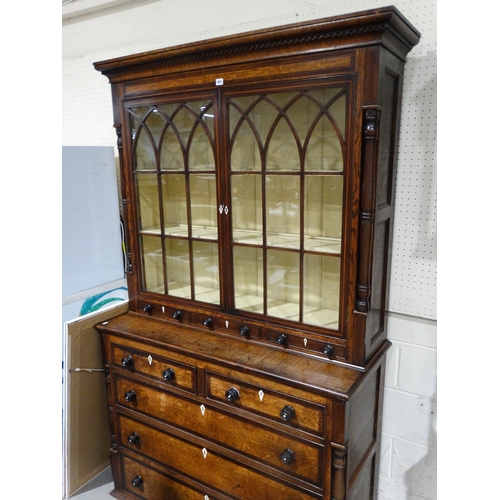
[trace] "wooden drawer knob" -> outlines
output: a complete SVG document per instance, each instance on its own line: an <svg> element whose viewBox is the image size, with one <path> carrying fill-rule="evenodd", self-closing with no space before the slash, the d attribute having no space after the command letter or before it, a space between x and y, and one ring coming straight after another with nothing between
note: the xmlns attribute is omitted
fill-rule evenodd
<svg viewBox="0 0 500 500"><path fill-rule="evenodd" d="M326 356L331 356L333 353L333 347L331 345L327 345L322 349L322 353Z"/></svg>
<svg viewBox="0 0 500 500"><path fill-rule="evenodd" d="M136 395L134 391L133 390L129 390L131 391L126 392L124 396L124 397L127 402L131 402L135 400L136 399Z"/></svg>
<svg viewBox="0 0 500 500"><path fill-rule="evenodd" d="M132 485L137 488L138 488L143 484L143 480L141 476L139 475L138 475L132 479Z"/></svg>
<svg viewBox="0 0 500 500"><path fill-rule="evenodd" d="M131 355L125 356L127 357L122 358L121 363L124 368L128 368L132 367L134 363L133 358Z"/></svg>
<svg viewBox="0 0 500 500"><path fill-rule="evenodd" d="M163 378L165 381L169 381L175 378L175 373L173 369L171 368L167 368L163 373Z"/></svg>
<svg viewBox="0 0 500 500"><path fill-rule="evenodd" d="M294 408L289 405L287 405L281 410L280 415L281 419L286 422L290 421L291 419L295 417L296 413Z"/></svg>
<svg viewBox="0 0 500 500"><path fill-rule="evenodd" d="M228 389L225 394L227 401L232 402L238 399L239 399L239 393L238 389L237 389L233 387L233 388Z"/></svg>
<svg viewBox="0 0 500 500"><path fill-rule="evenodd" d="M280 456L282 462L287 465L291 464L295 459L295 454L291 449L287 448L282 452L281 457Z"/></svg>
<svg viewBox="0 0 500 500"><path fill-rule="evenodd" d="M140 438L138 434L139 433L134 432L128 437L128 441L131 445L135 444L139 442Z"/></svg>

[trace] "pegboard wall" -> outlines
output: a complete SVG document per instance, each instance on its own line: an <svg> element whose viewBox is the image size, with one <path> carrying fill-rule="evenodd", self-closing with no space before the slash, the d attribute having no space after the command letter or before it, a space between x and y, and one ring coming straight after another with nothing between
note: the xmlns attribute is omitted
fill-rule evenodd
<svg viewBox="0 0 500 500"><path fill-rule="evenodd" d="M437 3L430 0L385 1L277 0L270 8L260 10L260 16L247 22L230 21L236 17L233 1L233 12L227 11L225 25L210 29L210 19L206 20L204 29L159 39L122 44L122 46L63 60L63 112L62 145L115 145L116 138L112 125L111 91L107 79L93 69L93 62L198 40L277 25L381 7L393 3L422 34L421 42L409 53L405 71L396 195L396 208L392 271L389 310L402 314L433 319L437 319L436 289L437 265L436 230L437 189L436 184L436 120L437 65L436 61ZM122 23L126 14L120 13L114 22L109 15L106 20L107 31L111 22ZM65 36L62 43L84 44L78 37ZM134 10L134 23L149 22L140 17L141 7ZM215 9L213 16L220 16L223 9ZM210 0L201 0L199 5L207 6ZM89 20L79 25L80 34ZM162 1L154 7L161 10ZM107 36L103 33L94 36Z"/></svg>

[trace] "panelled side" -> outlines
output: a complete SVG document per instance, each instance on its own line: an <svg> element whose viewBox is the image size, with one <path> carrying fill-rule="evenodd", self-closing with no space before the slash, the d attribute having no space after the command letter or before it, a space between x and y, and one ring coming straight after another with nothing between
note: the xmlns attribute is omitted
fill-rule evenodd
<svg viewBox="0 0 500 500"><path fill-rule="evenodd" d="M379 365L372 370L352 397L349 403L347 419L348 439L346 473L346 487L347 493L346 498L350 500L372 500L376 499L379 468L379 463L384 379L385 375L385 355Z"/></svg>
<svg viewBox="0 0 500 500"><path fill-rule="evenodd" d="M401 101L403 61L381 47L368 49L366 54L363 87L363 99L362 112L363 116L361 162L361 184L359 218L359 241L355 312L356 331L364 333L365 343L360 345L353 355L353 362L357 364L365 364L387 338L386 325L386 312L390 274L391 250L393 226L396 161L396 149L399 127L399 110ZM376 76L373 68L379 69Z"/></svg>

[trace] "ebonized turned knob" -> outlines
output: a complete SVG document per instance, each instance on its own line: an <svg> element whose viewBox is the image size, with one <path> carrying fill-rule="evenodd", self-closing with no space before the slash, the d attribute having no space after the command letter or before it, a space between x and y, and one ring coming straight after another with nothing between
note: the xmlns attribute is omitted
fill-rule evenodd
<svg viewBox="0 0 500 500"><path fill-rule="evenodd" d="M133 358L131 355L125 356L127 357L122 358L121 362L122 366L126 368L131 368L129 367L133 366Z"/></svg>
<svg viewBox="0 0 500 500"><path fill-rule="evenodd" d="M212 318L209 317L204 320L203 325L209 328L211 328L213 326L213 322Z"/></svg>
<svg viewBox="0 0 500 500"><path fill-rule="evenodd" d="M136 399L136 395L134 391L133 390L129 390L131 391L126 392L124 396L124 397L127 402L131 402L135 400Z"/></svg>
<svg viewBox="0 0 500 500"><path fill-rule="evenodd" d="M245 336L249 334L250 333L250 329L247 325L241 327L239 332L241 336Z"/></svg>
<svg viewBox="0 0 500 500"><path fill-rule="evenodd" d="M168 368L162 374L165 381L169 381L175 378L175 373L173 369L172 368Z"/></svg>
<svg viewBox="0 0 500 500"><path fill-rule="evenodd" d="M182 320L182 312L179 310L178 310L173 313L173 319L180 321Z"/></svg>
<svg viewBox="0 0 500 500"><path fill-rule="evenodd" d="M148 313L146 314L151 314L152 312L152 308L151 304L146 304L143 308L143 312Z"/></svg>
<svg viewBox="0 0 500 500"><path fill-rule="evenodd" d="M138 443L140 439L139 435L135 432L128 437L128 440L131 445Z"/></svg>
<svg viewBox="0 0 500 500"><path fill-rule="evenodd" d="M141 486L143 484L143 480L141 476L139 475L138 475L132 479L132 485L137 488Z"/></svg>
<svg viewBox="0 0 500 500"><path fill-rule="evenodd" d="M326 356L331 356L333 353L333 347L331 345L327 345L322 349L322 353Z"/></svg>
<svg viewBox="0 0 500 500"><path fill-rule="evenodd" d="M232 402L238 399L239 397L239 393L238 389L234 388L231 388L227 390L225 395L227 400L227 401Z"/></svg>
<svg viewBox="0 0 500 500"><path fill-rule="evenodd" d="M286 422L290 421L291 419L295 417L296 413L293 407L289 405L287 405L281 410L280 415L281 419Z"/></svg>
<svg viewBox="0 0 500 500"><path fill-rule="evenodd" d="M282 453L280 457L281 461L285 464L288 465L292 463L295 459L295 454L291 449L287 448Z"/></svg>
<svg viewBox="0 0 500 500"><path fill-rule="evenodd" d="M287 342L287 336L286 334L282 334L278 337L277 342L281 345L285 345Z"/></svg>

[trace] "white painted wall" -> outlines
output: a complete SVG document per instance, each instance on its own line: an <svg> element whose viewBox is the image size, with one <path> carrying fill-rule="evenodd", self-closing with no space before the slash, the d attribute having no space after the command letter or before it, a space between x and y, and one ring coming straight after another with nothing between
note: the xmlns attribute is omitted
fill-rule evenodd
<svg viewBox="0 0 500 500"><path fill-rule="evenodd" d="M437 388L436 234L436 2L432 0L405 0L393 2L370 0L136 0L131 2L112 0L76 0L63 7L62 116L62 145L115 145L116 138L113 126L110 88L106 78L93 69L92 62L203 39L394 4L422 34L421 42L409 55L405 74L400 146L390 306L389 337L393 343L388 360L383 430L383 448L379 494L380 500L437 500L436 465L437 446L436 427Z"/></svg>

